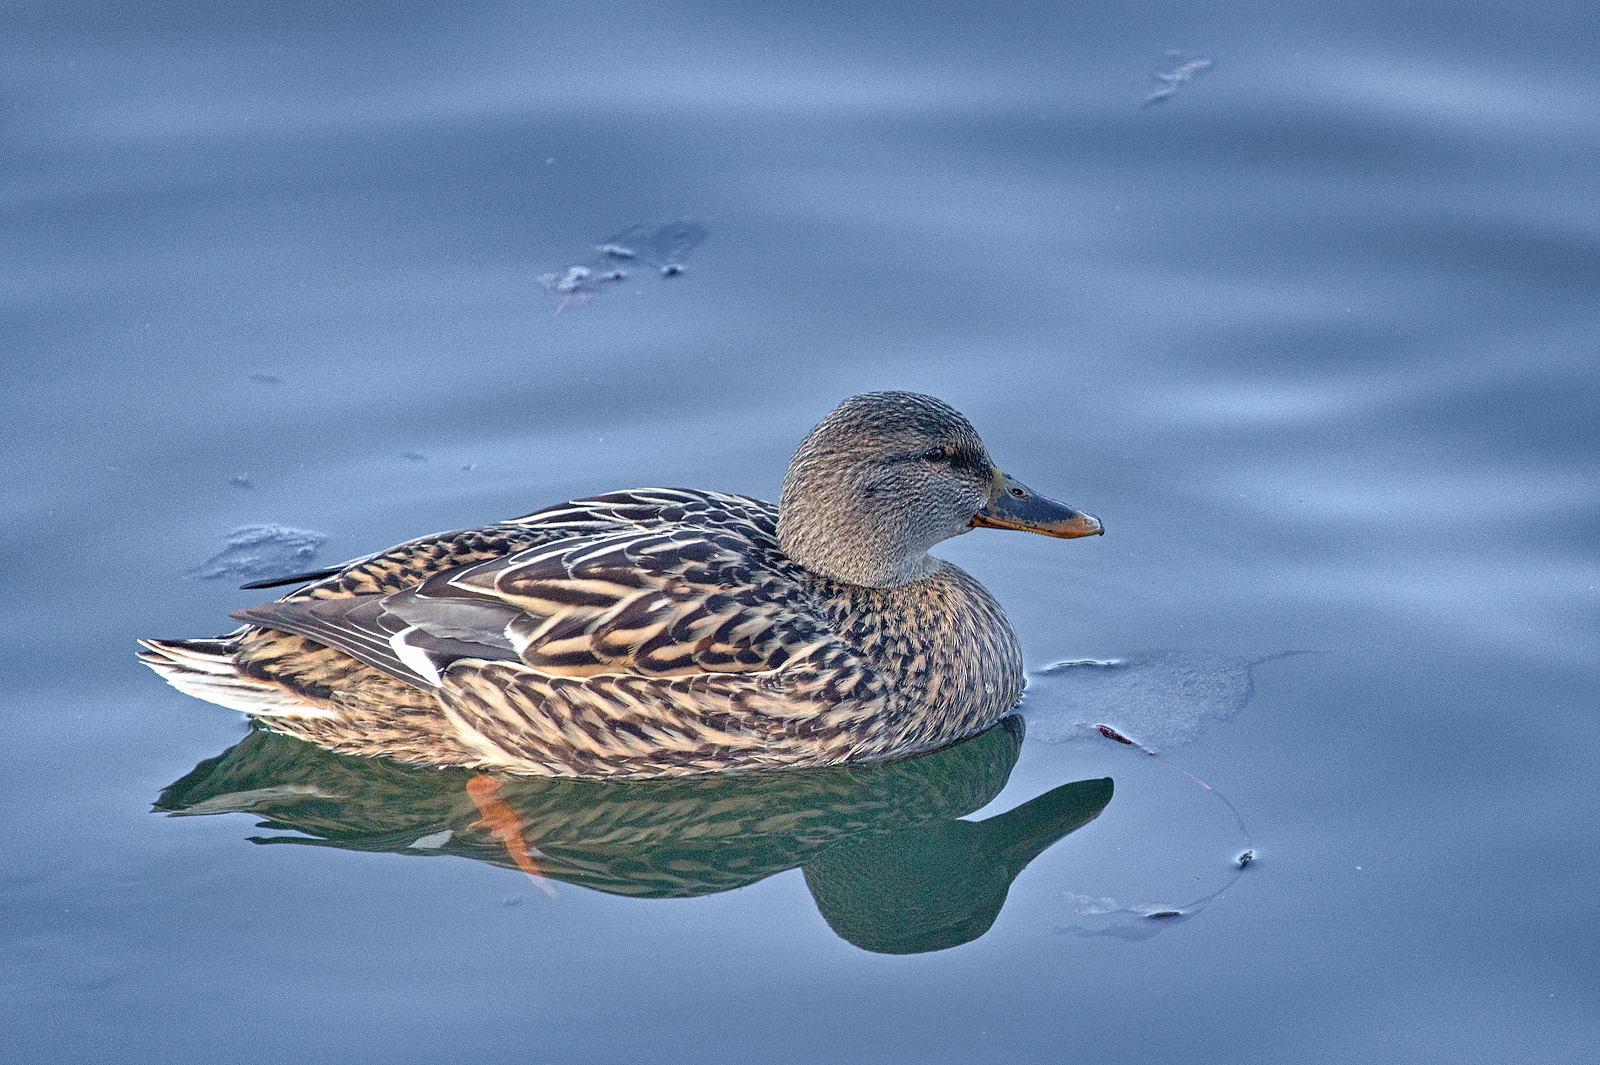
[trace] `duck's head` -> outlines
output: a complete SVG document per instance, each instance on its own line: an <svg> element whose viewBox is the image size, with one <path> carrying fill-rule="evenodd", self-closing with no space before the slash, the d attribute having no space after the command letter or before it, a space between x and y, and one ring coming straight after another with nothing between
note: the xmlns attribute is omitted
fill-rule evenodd
<svg viewBox="0 0 1600 1065"><path fill-rule="evenodd" d="M912 393L880 392L855 396L842 402L802 441L788 468L782 490L777 534L781 548L792 559L823 577L868 587L893 587L928 575L936 564L926 552L936 543L980 526L1021 530L1069 538L1103 533L1099 519L1036 494L998 469L968 419L940 400Z"/></svg>

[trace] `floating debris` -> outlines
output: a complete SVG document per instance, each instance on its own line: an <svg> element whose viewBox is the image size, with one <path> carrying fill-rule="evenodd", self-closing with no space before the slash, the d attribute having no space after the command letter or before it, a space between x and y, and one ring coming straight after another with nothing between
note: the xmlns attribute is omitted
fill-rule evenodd
<svg viewBox="0 0 1600 1065"><path fill-rule="evenodd" d="M1230 877L1216 890L1182 905L1148 903L1124 905L1112 898L1075 894L1064 891L1063 898L1073 905L1080 920L1077 924L1052 928L1055 933L1085 938L1108 937L1137 942L1151 938L1168 925L1182 923L1200 912L1213 901L1221 897L1240 880L1244 869L1254 858L1254 850L1246 850L1237 858L1237 867Z"/></svg>
<svg viewBox="0 0 1600 1065"><path fill-rule="evenodd" d="M1059 934L1087 937L1103 936L1133 941L1146 940L1165 927L1186 921L1227 890L1258 857L1241 814L1221 791L1161 754L1159 747L1173 747L1195 740L1213 725L1235 717L1253 695L1252 669L1265 662L1315 652L1294 650L1245 659L1202 653L1162 653L1107 660L1061 661L1032 673L1022 708L1031 739L1059 742L1072 739L1110 740L1159 761L1211 794L1225 808L1238 831L1243 848L1232 860L1233 874L1218 890L1186 904L1122 904L1111 898L1066 894L1081 920L1077 924L1053 928Z"/></svg>
<svg viewBox="0 0 1600 1065"><path fill-rule="evenodd" d="M682 259L706 238L708 231L699 223L691 221L680 221L661 226L653 230L641 225L632 227L617 234L597 246L597 250L611 258L640 261L653 266L664 276L675 276L683 271Z"/></svg>
<svg viewBox="0 0 1600 1065"><path fill-rule="evenodd" d="M329 537L324 534L275 524L241 526L228 534L224 549L201 565L186 572L185 578L206 580L224 578L271 579L303 569Z"/></svg>
<svg viewBox="0 0 1600 1065"><path fill-rule="evenodd" d="M254 382L266 385L276 385L281 383L281 379L278 375L263 373L251 373L248 378Z"/></svg>
<svg viewBox="0 0 1600 1065"><path fill-rule="evenodd" d="M1200 737L1211 725L1231 719L1241 711L1253 694L1252 669L1265 662L1318 652L1290 650L1245 660L1203 653L1167 653L1108 660L1080 660L1059 662L1033 673L1021 708L1031 737L1049 742L1103 737L1153 757L1212 794L1229 812L1241 835L1245 849L1235 860L1241 870L1255 860L1252 841L1241 815L1226 796L1205 781L1162 755L1159 748L1178 746Z"/></svg>
<svg viewBox="0 0 1600 1065"><path fill-rule="evenodd" d="M1236 873L1217 890L1181 906L1166 904L1145 904L1123 905L1113 898L1088 896L1064 892L1062 897L1073 906L1080 920L1078 924L1052 927L1054 933L1084 938L1105 937L1134 942L1146 940L1171 926L1185 922L1227 891L1237 881L1240 874Z"/></svg>
<svg viewBox="0 0 1600 1065"><path fill-rule="evenodd" d="M683 258L706 238L708 231L697 222L685 220L654 227L636 224L595 245L596 255L584 261L565 265L536 278L557 304L557 313L569 306L583 305L629 274L622 265L640 264L652 267L664 278L676 276L684 272Z"/></svg>
<svg viewBox="0 0 1600 1065"><path fill-rule="evenodd" d="M1055 743L1095 738L1099 736L1164 750L1194 741L1212 727L1236 717L1253 696L1252 669L1268 662L1312 651L1286 651L1248 659L1198 652L1153 653L1106 660L1074 660L1058 662L1031 673L1021 709L1027 721L1029 740Z"/></svg>
<svg viewBox="0 0 1600 1065"><path fill-rule="evenodd" d="M1127 745L1136 745L1134 741L1122 735L1109 726L1103 725L1092 726L1103 735L1117 742Z"/></svg>
<svg viewBox="0 0 1600 1065"><path fill-rule="evenodd" d="M1228 798L1205 781L1177 764L1163 757L1158 751L1127 737L1105 724L1080 726L1085 730L1096 732L1119 743L1131 746L1161 762L1186 777L1217 798L1233 817L1247 847L1238 861L1241 869L1248 864L1253 855L1249 833L1241 816Z"/></svg>
<svg viewBox="0 0 1600 1065"><path fill-rule="evenodd" d="M619 270L596 270L589 265L578 264L565 267L558 271L538 276L538 281L557 303L557 313L569 306L582 305L597 296L608 285L627 277L626 272Z"/></svg>
<svg viewBox="0 0 1600 1065"><path fill-rule="evenodd" d="M1165 55L1174 64L1169 71L1156 73L1153 75L1159 87L1145 99L1144 106L1151 106L1167 99L1174 95L1180 85L1191 81L1198 75L1214 65L1211 60L1169 51Z"/></svg>
<svg viewBox="0 0 1600 1065"><path fill-rule="evenodd" d="M404 451L401 457L409 461L416 462L422 462L426 461L426 456L420 452L414 451Z"/></svg>
<svg viewBox="0 0 1600 1065"><path fill-rule="evenodd" d="M250 489L254 487L251 478L246 474L239 474L230 478L229 483L232 487L244 489Z"/></svg>

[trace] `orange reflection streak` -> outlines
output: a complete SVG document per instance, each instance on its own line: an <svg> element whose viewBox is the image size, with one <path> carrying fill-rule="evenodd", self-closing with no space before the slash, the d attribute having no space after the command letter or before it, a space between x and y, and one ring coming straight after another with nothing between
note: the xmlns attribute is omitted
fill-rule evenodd
<svg viewBox="0 0 1600 1065"><path fill-rule="evenodd" d="M549 896L556 897L557 892L544 876L534 857L541 854L536 847L530 849L522 835L522 821L516 811L503 799L499 797L499 782L490 776L479 774L466 783L466 792L480 811L482 818L472 824L472 828L484 827L495 835L519 869L525 873Z"/></svg>

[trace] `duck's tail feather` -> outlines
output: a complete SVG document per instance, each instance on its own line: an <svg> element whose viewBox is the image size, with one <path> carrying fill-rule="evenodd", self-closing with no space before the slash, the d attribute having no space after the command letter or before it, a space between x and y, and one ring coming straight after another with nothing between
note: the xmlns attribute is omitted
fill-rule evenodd
<svg viewBox="0 0 1600 1065"><path fill-rule="evenodd" d="M298 694L279 684L243 675L235 665L234 654L238 647L237 636L209 639L169 640L141 639L138 657L176 688L188 695L260 718L309 717L337 717L335 713L320 701Z"/></svg>

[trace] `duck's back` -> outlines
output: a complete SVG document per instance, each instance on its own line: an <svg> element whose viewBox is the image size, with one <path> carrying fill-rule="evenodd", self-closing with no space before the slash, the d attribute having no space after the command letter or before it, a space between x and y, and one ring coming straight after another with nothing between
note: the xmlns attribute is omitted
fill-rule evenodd
<svg viewBox="0 0 1600 1065"><path fill-rule="evenodd" d="M287 595L284 601L396 592L418 585L441 572L578 537L670 528L724 531L749 541L756 551L776 553L777 507L760 499L687 489L650 488L619 492L553 505L520 517L479 528L441 533L414 539L346 565L336 573Z"/></svg>

